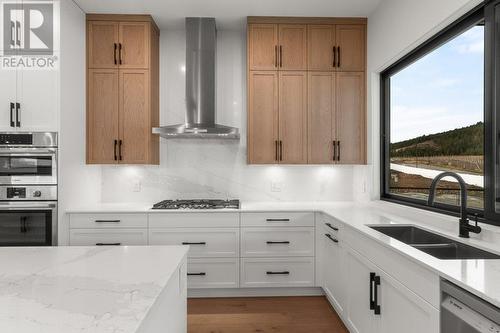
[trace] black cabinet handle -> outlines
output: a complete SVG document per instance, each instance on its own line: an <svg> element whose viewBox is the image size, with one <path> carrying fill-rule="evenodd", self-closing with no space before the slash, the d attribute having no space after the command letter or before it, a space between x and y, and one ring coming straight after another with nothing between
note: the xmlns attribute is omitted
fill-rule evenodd
<svg viewBox="0 0 500 333"><path fill-rule="evenodd" d="M370 310L374 310L375 307L375 303L373 297L374 283L374 279L376 275L374 272L370 272L370 277L369 300L369 304Z"/></svg>
<svg viewBox="0 0 500 333"><path fill-rule="evenodd" d="M283 147L282 142L283 141L279 140L279 160L282 161L283 159Z"/></svg>
<svg viewBox="0 0 500 333"><path fill-rule="evenodd" d="M15 127L15 125L13 117L14 117L13 114L15 106L15 104L11 102L10 105L10 125L11 127Z"/></svg>
<svg viewBox="0 0 500 333"><path fill-rule="evenodd" d="M339 67L340 69L341 65L341 53L340 46L338 46L337 49L338 56L337 59L337 67Z"/></svg>
<svg viewBox="0 0 500 333"><path fill-rule="evenodd" d="M330 234L325 234L325 236L335 243L338 243L339 241L331 236Z"/></svg>
<svg viewBox="0 0 500 333"><path fill-rule="evenodd" d="M278 66L278 47L279 46L275 45L275 59L274 64L277 69Z"/></svg>
<svg viewBox="0 0 500 333"><path fill-rule="evenodd" d="M267 241L266 244L290 244L290 241Z"/></svg>
<svg viewBox="0 0 500 333"><path fill-rule="evenodd" d="M336 65L336 48L337 47L333 46L333 67L337 66Z"/></svg>
<svg viewBox="0 0 500 333"><path fill-rule="evenodd" d="M381 282L380 277L381 276L375 276L374 281L374 314L376 315L380 315L381 313L381 307L378 303L378 287L379 287Z"/></svg>
<svg viewBox="0 0 500 333"><path fill-rule="evenodd" d="M117 60L116 56L117 48L117 43L114 43L114 54L113 52L114 56L114 64L117 65Z"/></svg>
<svg viewBox="0 0 500 333"><path fill-rule="evenodd" d="M16 44L17 46L21 46L20 37L20 30L21 26L19 21L16 21Z"/></svg>
<svg viewBox="0 0 500 333"><path fill-rule="evenodd" d="M291 273L288 271L267 271L266 274L269 275L288 275Z"/></svg>
<svg viewBox="0 0 500 333"><path fill-rule="evenodd" d="M96 223L117 223L121 222L121 220L95 220Z"/></svg>
<svg viewBox="0 0 500 333"><path fill-rule="evenodd" d="M206 242L182 242L182 245L206 245Z"/></svg>
<svg viewBox="0 0 500 333"><path fill-rule="evenodd" d="M280 67L284 66L283 65L282 59L283 49L281 45L279 47L279 57Z"/></svg>
<svg viewBox="0 0 500 333"><path fill-rule="evenodd" d="M119 243L97 243L94 245L99 246L119 246L122 244L118 242Z"/></svg>
<svg viewBox="0 0 500 333"><path fill-rule="evenodd" d="M21 127L20 115L20 111L21 107L20 108L20 103L15 103L16 105L16 127Z"/></svg>
<svg viewBox="0 0 500 333"><path fill-rule="evenodd" d="M121 66L122 62L122 45L123 44L119 43L119 63Z"/></svg>
<svg viewBox="0 0 500 333"><path fill-rule="evenodd" d="M15 26L14 22L11 21L11 30L10 34L11 40L10 39L10 44L13 48L15 46L15 42L14 38L15 32Z"/></svg>
<svg viewBox="0 0 500 333"><path fill-rule="evenodd" d="M341 140L337 141L337 161L340 161L341 157L341 152L340 141Z"/></svg>
<svg viewBox="0 0 500 333"><path fill-rule="evenodd" d="M333 230L336 231L340 230L338 228L333 226L329 223L326 223L324 224Z"/></svg>
<svg viewBox="0 0 500 333"><path fill-rule="evenodd" d="M206 273L205 272L191 273L189 273L188 271L187 276L206 276Z"/></svg>
<svg viewBox="0 0 500 333"><path fill-rule="evenodd" d="M278 161L278 140L275 140L275 161Z"/></svg>
<svg viewBox="0 0 500 333"><path fill-rule="evenodd" d="M117 146L118 140L114 140L114 159L116 162L117 158Z"/></svg>
<svg viewBox="0 0 500 333"><path fill-rule="evenodd" d="M291 220L288 218L267 218L266 221L269 222L288 222Z"/></svg>
<svg viewBox="0 0 500 333"><path fill-rule="evenodd" d="M123 143L121 139L119 141L119 159L121 162L122 158L122 145Z"/></svg>

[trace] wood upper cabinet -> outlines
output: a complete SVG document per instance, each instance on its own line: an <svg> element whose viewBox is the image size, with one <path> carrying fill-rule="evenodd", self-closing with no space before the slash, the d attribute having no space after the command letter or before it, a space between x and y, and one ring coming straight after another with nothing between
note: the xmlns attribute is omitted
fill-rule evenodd
<svg viewBox="0 0 500 333"><path fill-rule="evenodd" d="M274 71L265 71L257 72L253 71L249 73L248 90L248 100L250 112L248 114L248 162L254 164L278 163L278 72Z"/></svg>
<svg viewBox="0 0 500 333"><path fill-rule="evenodd" d="M140 15L111 15L89 14L87 20L87 156L87 164L159 164L159 137L152 134L152 127L159 126L159 31L150 16Z"/></svg>
<svg viewBox="0 0 500 333"><path fill-rule="evenodd" d="M335 98L334 94L335 90L335 74L330 72L309 72L308 85L308 163L313 164L329 164L334 163L334 150L337 146L334 146L335 131Z"/></svg>
<svg viewBox="0 0 500 333"><path fill-rule="evenodd" d="M150 54L149 49L150 39L150 22L120 22L119 29L119 51L118 49L119 64L120 68L141 69L145 69L149 67L149 56Z"/></svg>
<svg viewBox="0 0 500 333"><path fill-rule="evenodd" d="M248 17L248 163L253 164L273 163L278 164L366 164L366 103L365 99L366 19L325 18Z"/></svg>
<svg viewBox="0 0 500 333"><path fill-rule="evenodd" d="M275 24L248 24L248 58L250 70L276 70L278 67L278 26Z"/></svg>
<svg viewBox="0 0 500 333"><path fill-rule="evenodd" d="M279 163L290 164L303 164L307 163L307 73L303 71L301 72L293 72L280 72L279 77Z"/></svg>
<svg viewBox="0 0 500 333"><path fill-rule="evenodd" d="M364 72L343 72L336 74L336 121L337 155L337 163L346 164L366 164L366 123L365 90L365 76Z"/></svg>
<svg viewBox="0 0 500 333"><path fill-rule="evenodd" d="M366 25L336 25L337 63L337 71L364 71L366 66Z"/></svg>
<svg viewBox="0 0 500 333"><path fill-rule="evenodd" d="M307 66L307 26L299 24L280 24L279 27L279 70L306 70Z"/></svg>
<svg viewBox="0 0 500 333"><path fill-rule="evenodd" d="M119 32L119 23L111 21L87 21L87 52L88 68L118 68L118 63L117 58L118 54Z"/></svg>
<svg viewBox="0 0 500 333"><path fill-rule="evenodd" d="M119 132L118 128L119 112L119 77L118 70L110 69L92 69L88 71L87 81L87 106L88 110L87 117L87 163L92 164L96 163L105 164L113 164L117 162L116 154L118 153L118 142Z"/></svg>
<svg viewBox="0 0 500 333"><path fill-rule="evenodd" d="M335 36L336 34L334 25L308 25L308 69L311 70L327 71L335 69L336 64L336 60L335 56L336 52Z"/></svg>

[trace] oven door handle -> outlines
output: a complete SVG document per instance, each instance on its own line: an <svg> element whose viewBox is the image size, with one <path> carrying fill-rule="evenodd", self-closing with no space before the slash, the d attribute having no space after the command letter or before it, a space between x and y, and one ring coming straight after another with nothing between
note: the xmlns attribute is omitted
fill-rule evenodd
<svg viewBox="0 0 500 333"><path fill-rule="evenodd" d="M12 149L6 148L8 149L1 149L0 147L0 155L8 155L10 156L15 155L19 155L24 156L29 155L33 156L34 155L52 155L56 154L56 149Z"/></svg>
<svg viewBox="0 0 500 333"><path fill-rule="evenodd" d="M55 203L31 203L27 204L17 203L6 204L0 204L0 211L3 210L9 210L7 211L16 210L37 210L46 208L47 209L53 209L57 206L56 205Z"/></svg>

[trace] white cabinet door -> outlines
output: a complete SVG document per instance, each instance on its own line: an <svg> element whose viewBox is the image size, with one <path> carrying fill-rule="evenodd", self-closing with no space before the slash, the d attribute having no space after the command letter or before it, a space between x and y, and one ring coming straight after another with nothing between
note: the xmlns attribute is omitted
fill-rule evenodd
<svg viewBox="0 0 500 333"><path fill-rule="evenodd" d="M439 311L430 304L404 286L393 278L381 271L376 274L380 276L381 282L378 288L378 297L381 308L380 332L389 333L398 333L402 332L409 333L439 333Z"/></svg>
<svg viewBox="0 0 500 333"><path fill-rule="evenodd" d="M314 228L310 227L251 227L247 228L241 228L241 257L275 257L314 256Z"/></svg>
<svg viewBox="0 0 500 333"><path fill-rule="evenodd" d="M188 281L188 288L237 288L239 285L239 258L204 258L202 259L188 259L188 267L187 271Z"/></svg>
<svg viewBox="0 0 500 333"><path fill-rule="evenodd" d="M348 299L346 311L347 313L347 325L351 328L351 332L356 333L372 333L379 332L378 327L378 318L375 318L374 312L370 308L370 273L376 272L375 266L355 251L346 246L346 257L348 282L346 284Z"/></svg>
<svg viewBox="0 0 500 333"><path fill-rule="evenodd" d="M15 131L15 105L17 98L16 92L17 72L15 69L4 69L0 68L0 131Z"/></svg>
<svg viewBox="0 0 500 333"><path fill-rule="evenodd" d="M346 267L345 260L345 253L342 242L335 235L328 233L324 233L323 248L323 287L327 297L338 314L342 316L345 310L347 296L346 289L348 282L345 276Z"/></svg>
<svg viewBox="0 0 500 333"><path fill-rule="evenodd" d="M21 123L19 129L23 131L57 131L58 127L59 91L58 79L59 75L57 69L24 69L18 71L18 85L17 100L20 104L19 116L18 121Z"/></svg>

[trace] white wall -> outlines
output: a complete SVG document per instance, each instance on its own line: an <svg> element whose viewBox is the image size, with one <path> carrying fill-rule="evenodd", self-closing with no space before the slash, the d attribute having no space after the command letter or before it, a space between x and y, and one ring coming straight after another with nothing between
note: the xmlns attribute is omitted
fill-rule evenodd
<svg viewBox="0 0 500 333"><path fill-rule="evenodd" d="M60 119L59 142L59 173L58 177L59 187L59 245L66 245L67 239L67 223L64 213L67 207L83 204L91 204L100 201L100 167L85 165L85 33L85 14L76 6L72 0L61 0L61 24L60 93Z"/></svg>
<svg viewBox="0 0 500 333"><path fill-rule="evenodd" d="M379 84L380 72L452 22L482 2L481 0L421 0L417 1L411 0L384 0L368 18L368 104L368 156L369 166L363 167L356 167L354 175L355 179L354 192L354 197L367 199L367 195L360 193L361 184L367 183L369 187L370 199L377 199L380 193L379 180L380 169L379 148L380 142L379 138L380 130L380 89Z"/></svg>
<svg viewBox="0 0 500 333"><path fill-rule="evenodd" d="M253 201L274 200L298 200L315 201L352 200L353 166L250 166L246 164L246 36L244 31L218 31L217 88L217 118L219 123L239 127L241 134L241 142L234 142L211 140L185 140L167 141L161 138L161 166L102 166L102 201L107 202L153 202L169 198L226 198L230 197ZM160 80L161 102L161 125L183 123L185 107L185 75L182 69L185 64L185 31L169 31L161 31L161 69ZM271 192L271 182L281 183L281 192ZM134 187L140 187L140 192L134 192Z"/></svg>

